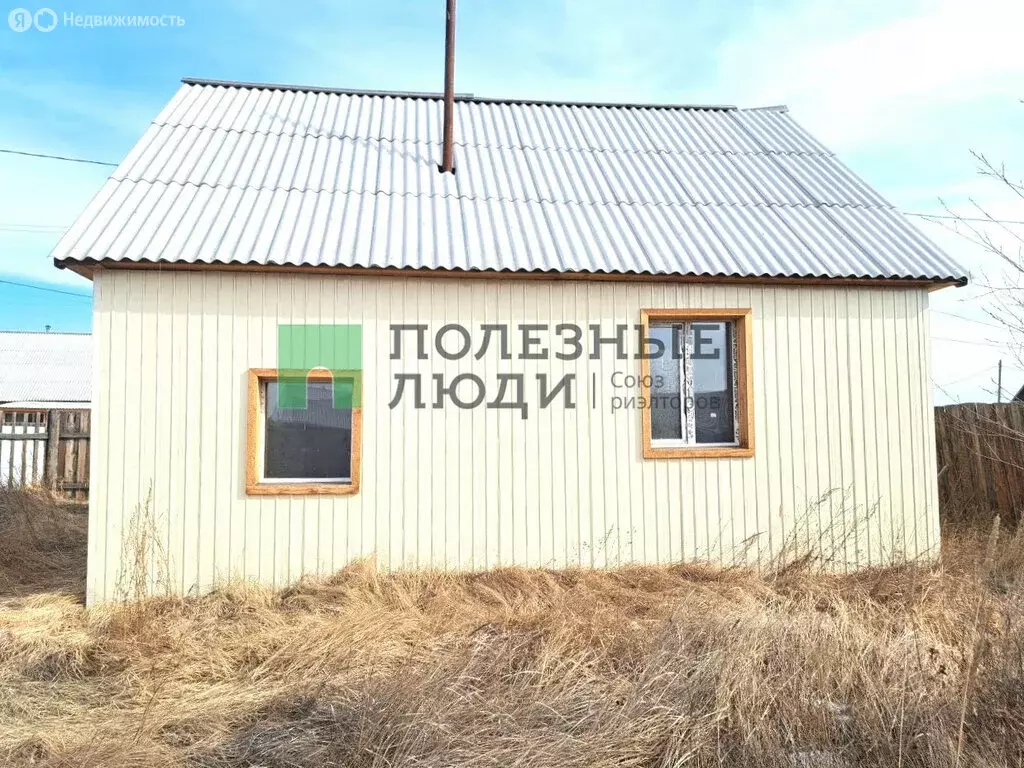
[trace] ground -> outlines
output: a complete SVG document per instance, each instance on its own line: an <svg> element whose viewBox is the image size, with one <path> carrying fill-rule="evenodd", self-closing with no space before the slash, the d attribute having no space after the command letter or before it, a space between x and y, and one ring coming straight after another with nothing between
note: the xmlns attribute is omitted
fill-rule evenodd
<svg viewBox="0 0 1024 768"><path fill-rule="evenodd" d="M129 605L83 608L84 515L42 495L4 492L0 502L0 764L48 766L549 766L1021 766L1024 750L1024 532L947 532L939 564L872 570L848 576L824 575L806 558L762 572L694 566L628 568L601 572L508 569L468 575L378 573L367 563L277 592L236 585L202 598L160 598Z"/></svg>

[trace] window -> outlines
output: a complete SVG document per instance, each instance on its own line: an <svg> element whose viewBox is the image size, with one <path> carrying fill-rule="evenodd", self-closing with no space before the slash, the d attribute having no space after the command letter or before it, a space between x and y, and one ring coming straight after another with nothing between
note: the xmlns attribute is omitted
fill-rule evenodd
<svg viewBox="0 0 1024 768"><path fill-rule="evenodd" d="M750 310L645 310L640 314L645 337L661 342L665 351L658 357L643 360L642 383L646 408L642 409L643 456L647 458L749 457L753 455L752 390L750 356Z"/></svg>
<svg viewBox="0 0 1024 768"><path fill-rule="evenodd" d="M249 402L246 489L248 494L352 494L358 491L360 471L361 415L358 393L361 382L359 372L343 372L335 378L326 370L314 370L308 373L305 383L280 380L276 370L251 370L249 376Z"/></svg>

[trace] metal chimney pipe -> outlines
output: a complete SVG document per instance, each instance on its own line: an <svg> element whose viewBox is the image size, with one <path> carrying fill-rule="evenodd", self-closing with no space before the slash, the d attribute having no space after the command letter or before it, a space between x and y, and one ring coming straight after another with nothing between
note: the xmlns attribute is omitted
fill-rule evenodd
<svg viewBox="0 0 1024 768"><path fill-rule="evenodd" d="M454 173L453 146L454 98L455 35L455 24L456 0L447 0L446 17L445 60L445 72L442 161L439 170L443 173Z"/></svg>

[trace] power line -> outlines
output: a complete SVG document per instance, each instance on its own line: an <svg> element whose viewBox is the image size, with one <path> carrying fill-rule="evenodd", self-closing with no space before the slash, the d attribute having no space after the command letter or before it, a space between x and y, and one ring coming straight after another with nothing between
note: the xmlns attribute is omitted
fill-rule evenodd
<svg viewBox="0 0 1024 768"><path fill-rule="evenodd" d="M117 167L116 163L64 156L41 153L36 153L24 151L0 148L0 153L30 157L88 164L112 167Z"/></svg>
<svg viewBox="0 0 1024 768"><path fill-rule="evenodd" d="M966 321L975 323L989 327L1000 329L1004 327L997 324L975 319L949 312L935 309L932 309L932 312L944 315Z"/></svg>
<svg viewBox="0 0 1024 768"><path fill-rule="evenodd" d="M89 295L34 285L12 281L0 279L0 284L4 284L14 286L33 289L71 296L82 299L90 300L93 298Z"/></svg>
<svg viewBox="0 0 1024 768"><path fill-rule="evenodd" d="M1006 224L1024 225L1024 221L1012 220L1006 220L983 217L973 217L953 215L946 215L930 214L902 211L903 215L918 217L928 219L941 219Z"/></svg>
<svg viewBox="0 0 1024 768"><path fill-rule="evenodd" d="M992 365L989 365L969 375L958 378L943 384L939 384L933 380L933 383L940 387L948 387L977 377L991 370Z"/></svg>
<svg viewBox="0 0 1024 768"><path fill-rule="evenodd" d="M22 229L38 231L62 231L68 229L67 225L40 224L12 222L6 222L0 221L0 229Z"/></svg>
<svg viewBox="0 0 1024 768"><path fill-rule="evenodd" d="M18 150L0 148L1 153L30 157L104 166L109 167L117 167L117 163L43 153L37 153ZM1008 224L1024 225L1024 221L1014 220L1006 220L983 217L972 217L953 215L929 214L916 212L902 211L903 215L918 217L926 219L940 219Z"/></svg>
<svg viewBox="0 0 1024 768"><path fill-rule="evenodd" d="M66 228L67 225L61 224L62 225L37 223L31 223L12 221L0 221L0 226L5 227L13 226L39 228Z"/></svg>
<svg viewBox="0 0 1024 768"><path fill-rule="evenodd" d="M904 215L922 218L928 220L950 220L1002 224L1024 225L1024 221L1018 220L1008 220L983 217L973 217L954 215L930 214L906 211L901 211ZM117 163L43 153L37 153L10 149L0 148L0 153L29 157L103 166L108 167L117 167Z"/></svg>
<svg viewBox="0 0 1024 768"><path fill-rule="evenodd" d="M1006 349L1008 345L1000 343L995 343L988 341L958 339L947 337L933 336L933 340L939 340L951 342L993 347Z"/></svg>
<svg viewBox="0 0 1024 768"><path fill-rule="evenodd" d="M63 233L66 229L40 229L13 227L0 226L0 232L6 232L26 234L47 235L58 235Z"/></svg>
<svg viewBox="0 0 1024 768"><path fill-rule="evenodd" d="M30 223L12 222L0 222L0 232L6 232L22 234L47 235L62 235L70 227L66 225L36 224Z"/></svg>
<svg viewBox="0 0 1024 768"><path fill-rule="evenodd" d="M37 153L18 150L0 148L0 153L37 158L98 165L109 167L117 167L117 163L43 153ZM930 219L941 219L995 223L1024 225L1024 221L1014 220L1006 220L983 217L972 217L953 215L929 214L916 212L902 211L904 215Z"/></svg>

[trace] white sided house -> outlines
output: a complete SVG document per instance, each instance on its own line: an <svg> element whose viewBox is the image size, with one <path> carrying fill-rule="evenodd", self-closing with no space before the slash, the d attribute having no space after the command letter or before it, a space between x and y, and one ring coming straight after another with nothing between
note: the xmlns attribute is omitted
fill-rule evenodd
<svg viewBox="0 0 1024 768"><path fill-rule="evenodd" d="M786 109L562 103L457 97L453 173L440 173L442 103L439 96L187 80L61 241L54 260L94 279L96 347L88 586L91 602L120 596L132 532L146 527L159 545L150 576L153 588L195 593L237 577L278 585L370 557L382 568L598 567L700 560L762 564L784 552L814 552L832 567L856 567L935 555L939 542L927 310L930 290L965 282L964 272L787 115Z"/></svg>

